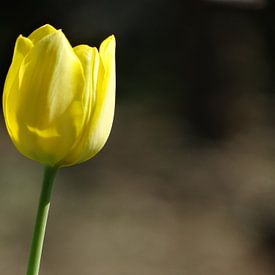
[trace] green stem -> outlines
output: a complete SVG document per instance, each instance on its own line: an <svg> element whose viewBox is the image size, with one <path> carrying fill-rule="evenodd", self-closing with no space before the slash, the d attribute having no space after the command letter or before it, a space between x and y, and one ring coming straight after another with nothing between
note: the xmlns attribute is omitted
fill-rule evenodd
<svg viewBox="0 0 275 275"><path fill-rule="evenodd" d="M41 256L43 247L43 243L45 234L48 215L49 210L50 206L50 200L52 191L53 183L58 168L54 167L45 167L43 183L41 192L40 197L38 209L37 213L35 226L33 234L32 242L29 257L28 267L27 271L27 275L38 275L39 271Z"/></svg>

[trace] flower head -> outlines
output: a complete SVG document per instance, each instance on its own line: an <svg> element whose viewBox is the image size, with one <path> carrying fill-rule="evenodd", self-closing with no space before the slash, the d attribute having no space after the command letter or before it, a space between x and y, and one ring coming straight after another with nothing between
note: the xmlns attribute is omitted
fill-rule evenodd
<svg viewBox="0 0 275 275"><path fill-rule="evenodd" d="M3 106L4 116L8 132L16 148L25 156L48 166L68 166L88 160L96 154L104 145L110 133L113 121L115 104L115 39L113 35L103 41L99 49L85 45L80 45L73 48L61 30L57 30L48 24L37 29L27 37L19 36L16 41L12 62L5 81L3 97Z"/></svg>

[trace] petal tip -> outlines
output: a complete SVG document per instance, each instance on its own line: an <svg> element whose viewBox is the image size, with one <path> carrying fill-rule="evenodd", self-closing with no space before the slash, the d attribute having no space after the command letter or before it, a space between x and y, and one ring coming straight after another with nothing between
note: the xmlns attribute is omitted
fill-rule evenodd
<svg viewBox="0 0 275 275"><path fill-rule="evenodd" d="M44 37L50 34L57 32L57 29L56 29L52 26L49 24L45 24L43 25L32 32L28 37L31 41L35 44Z"/></svg>
<svg viewBox="0 0 275 275"><path fill-rule="evenodd" d="M116 39L114 34L111 34L111 35L107 37L106 41L110 43L113 43L115 46L116 42Z"/></svg>
<svg viewBox="0 0 275 275"><path fill-rule="evenodd" d="M43 25L42 24L41 28L48 28L55 29L51 24L47 23Z"/></svg>
<svg viewBox="0 0 275 275"><path fill-rule="evenodd" d="M116 42L115 35L113 34L109 36L101 43L99 50L102 53L108 51L112 50L110 51L114 52L116 47Z"/></svg>

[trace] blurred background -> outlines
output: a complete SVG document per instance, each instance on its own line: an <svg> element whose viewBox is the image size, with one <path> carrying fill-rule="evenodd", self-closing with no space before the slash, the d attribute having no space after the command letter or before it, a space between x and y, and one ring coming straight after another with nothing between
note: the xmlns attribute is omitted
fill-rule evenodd
<svg viewBox="0 0 275 275"><path fill-rule="evenodd" d="M106 146L95 158L85 163L60 170L57 175L48 224L40 275L209 275L275 275L275 26L275 6L271 0L215 0L210 1L154 0L127 1L55 0L38 1L28 0L16 3L10 1L1 7L0 16L0 78L2 87L12 58L14 43L19 34L28 35L36 28L46 23L62 29L73 46L82 43L99 46L101 41L110 34L115 34L117 41L117 101L114 125ZM30 244L41 185L42 166L22 156L15 149L9 138L1 114L0 174L0 275L25 274Z"/></svg>

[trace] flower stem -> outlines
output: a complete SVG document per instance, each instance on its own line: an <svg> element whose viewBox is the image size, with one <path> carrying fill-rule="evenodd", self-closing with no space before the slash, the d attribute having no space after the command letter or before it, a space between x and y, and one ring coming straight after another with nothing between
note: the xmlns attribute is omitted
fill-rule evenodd
<svg viewBox="0 0 275 275"><path fill-rule="evenodd" d="M48 215L49 210L50 206L50 201L52 190L54 179L58 168L46 166L44 172L44 176L42 188L37 213L35 226L33 234L31 247L29 257L28 267L27 271L27 275L38 275L39 273L40 263L43 246L43 243L45 234Z"/></svg>

